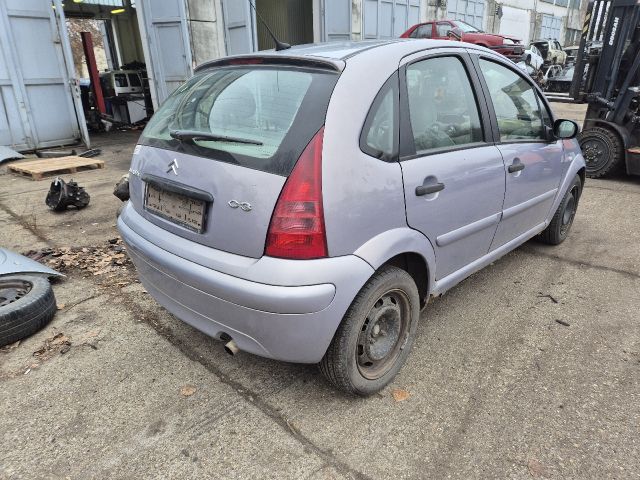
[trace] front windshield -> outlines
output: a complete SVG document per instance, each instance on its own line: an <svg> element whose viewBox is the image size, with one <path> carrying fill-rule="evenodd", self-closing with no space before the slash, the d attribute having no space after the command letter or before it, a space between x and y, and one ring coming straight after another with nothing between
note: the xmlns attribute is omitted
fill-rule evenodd
<svg viewBox="0 0 640 480"><path fill-rule="evenodd" d="M463 21L457 20L454 22L464 33L468 33L481 32L483 31Z"/></svg>

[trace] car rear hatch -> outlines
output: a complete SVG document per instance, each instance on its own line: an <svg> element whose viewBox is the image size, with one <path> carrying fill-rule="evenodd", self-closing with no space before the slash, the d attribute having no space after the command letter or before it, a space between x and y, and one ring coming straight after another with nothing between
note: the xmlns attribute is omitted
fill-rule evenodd
<svg viewBox="0 0 640 480"><path fill-rule="evenodd" d="M192 241L235 254L256 258L263 256L266 237L274 207L286 180L307 145L324 124L328 103L339 73L332 63L293 61L270 62L267 58L255 57L213 66L201 71L174 92L155 114L143 132L132 161L130 186L132 203L136 211L149 221L170 232Z"/></svg>

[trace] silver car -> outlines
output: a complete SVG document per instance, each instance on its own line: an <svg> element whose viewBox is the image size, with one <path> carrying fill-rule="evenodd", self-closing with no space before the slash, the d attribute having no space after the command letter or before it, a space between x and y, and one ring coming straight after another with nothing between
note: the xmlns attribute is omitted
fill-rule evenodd
<svg viewBox="0 0 640 480"><path fill-rule="evenodd" d="M198 66L194 77L178 88L151 119L135 148L130 171L131 198L117 223L144 286L156 300L180 319L224 343L231 354L239 350L283 361L319 364L321 371L335 387L361 396L377 392L390 382L405 362L413 344L420 313L430 297L441 294L460 281L535 236L552 245L564 241L572 224L585 178L585 164L575 136L579 127L569 120L556 120L540 90L511 62L485 48L448 41L394 40L302 46L281 51L223 58Z"/></svg>

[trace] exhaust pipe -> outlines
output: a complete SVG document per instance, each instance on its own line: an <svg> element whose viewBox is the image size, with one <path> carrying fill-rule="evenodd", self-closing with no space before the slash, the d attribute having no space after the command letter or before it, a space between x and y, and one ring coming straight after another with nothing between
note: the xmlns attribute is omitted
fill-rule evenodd
<svg viewBox="0 0 640 480"><path fill-rule="evenodd" d="M229 340L224 346L225 351L229 354L233 356L239 352L239 349L237 345L234 340Z"/></svg>

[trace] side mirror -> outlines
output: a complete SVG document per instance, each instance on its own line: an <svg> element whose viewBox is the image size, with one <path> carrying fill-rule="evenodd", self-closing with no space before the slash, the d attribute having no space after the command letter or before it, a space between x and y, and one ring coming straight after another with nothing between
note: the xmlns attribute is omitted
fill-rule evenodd
<svg viewBox="0 0 640 480"><path fill-rule="evenodd" d="M570 139L576 137L579 132L579 128L576 122L571 120L563 119L559 119L554 122L553 131L554 136L558 139Z"/></svg>
<svg viewBox="0 0 640 480"><path fill-rule="evenodd" d="M462 31L459 27L455 27L448 32L448 36L450 40L454 40L461 41L463 32Z"/></svg>

